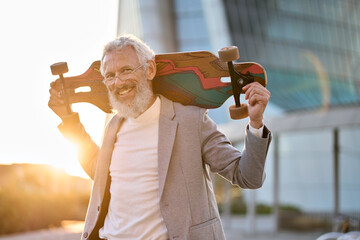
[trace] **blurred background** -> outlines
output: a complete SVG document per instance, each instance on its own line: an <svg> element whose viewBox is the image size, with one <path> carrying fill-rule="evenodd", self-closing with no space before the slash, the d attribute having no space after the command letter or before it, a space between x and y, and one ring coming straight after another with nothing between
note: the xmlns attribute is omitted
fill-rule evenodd
<svg viewBox="0 0 360 240"><path fill-rule="evenodd" d="M228 239L313 239L325 232L360 230L360 97L360 67L360 1L356 0L120 0L62 0L0 1L0 11L2 84L0 90L1 118L0 133L0 239L21 239L21 233L27 232L26 239L41 239L37 233L45 239L56 239L50 232L63 239L78 239L90 194L91 182L78 164L74 147L62 137L56 128L61 120L47 107L49 83L57 78L51 75L50 64L61 61L68 62L69 72L65 76L81 75L95 60L100 59L103 45L122 33L132 33L143 39L158 53L184 51L209 50L216 54L218 49L232 45L239 46L240 62L256 61L267 69L268 88L272 94L265 118L266 125L272 130L273 139L267 159L265 184L260 190L240 190L214 174L214 186ZM246 120L234 121L229 119L228 108L234 102L230 98L221 108L208 112L236 147L242 148ZM101 110L88 103L73 104L74 111L78 111L86 129L96 142L100 143L106 116Z"/></svg>

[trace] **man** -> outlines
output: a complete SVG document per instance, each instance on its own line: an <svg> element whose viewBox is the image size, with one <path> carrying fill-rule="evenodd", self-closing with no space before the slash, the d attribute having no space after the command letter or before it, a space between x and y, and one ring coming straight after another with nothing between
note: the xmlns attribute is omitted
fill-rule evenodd
<svg viewBox="0 0 360 240"><path fill-rule="evenodd" d="M104 77L104 82L108 89L111 105L117 112L106 128L101 149L92 141L82 126L76 113L68 115L55 83L51 84L49 105L56 114L62 118L63 122L59 127L64 135L76 140L80 151L79 160L83 168L94 181L82 239L225 239L208 170L218 173L233 183L243 188L258 188L263 184L265 159L271 138L271 134L263 124L263 114L271 93L258 83L253 83L244 87L249 104L249 125L246 130L245 147L242 153L233 147L225 136L217 130L214 122L208 117L205 109L193 106L185 106L153 94L151 82L156 73L156 65L154 59L154 52L143 42L131 35L124 35L107 44L104 49L101 65L101 72Z"/></svg>

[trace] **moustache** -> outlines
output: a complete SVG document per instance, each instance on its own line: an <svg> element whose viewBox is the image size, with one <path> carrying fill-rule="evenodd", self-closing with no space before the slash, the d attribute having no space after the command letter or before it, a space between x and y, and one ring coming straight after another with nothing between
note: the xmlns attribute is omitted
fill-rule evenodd
<svg viewBox="0 0 360 240"><path fill-rule="evenodd" d="M134 82L129 82L125 83L121 86L120 87L114 86L114 88L110 91L115 94L119 94L119 93L127 90L131 88L136 88L137 86L138 85Z"/></svg>

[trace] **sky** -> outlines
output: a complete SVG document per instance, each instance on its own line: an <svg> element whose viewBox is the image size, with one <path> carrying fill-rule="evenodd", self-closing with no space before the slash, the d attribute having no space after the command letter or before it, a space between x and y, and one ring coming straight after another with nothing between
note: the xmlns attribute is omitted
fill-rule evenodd
<svg viewBox="0 0 360 240"><path fill-rule="evenodd" d="M64 169L70 174L86 177L77 161L75 148L72 144L63 138L57 128L61 121L51 110L48 106L50 82L58 78L50 73L50 64L63 61L67 62L69 71L65 76L79 75L86 71L93 61L100 59L104 45L116 37L118 0L15 0L13 1L0 1L0 29L1 33L0 56L1 76L0 99L1 108L0 133L0 164L23 163L46 163ZM79 112L81 120L89 133L96 142L100 144L103 127L105 122L105 114L96 107L87 103L73 104L73 110Z"/></svg>

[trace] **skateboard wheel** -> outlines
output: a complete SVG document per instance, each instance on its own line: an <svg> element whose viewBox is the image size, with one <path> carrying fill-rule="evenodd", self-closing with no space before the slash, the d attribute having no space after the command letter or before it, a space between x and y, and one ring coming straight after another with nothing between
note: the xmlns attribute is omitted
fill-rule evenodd
<svg viewBox="0 0 360 240"><path fill-rule="evenodd" d="M58 75L63 74L67 72L68 72L68 67L66 62L60 62L58 63L53 64L49 67L51 68L52 75Z"/></svg>
<svg viewBox="0 0 360 240"><path fill-rule="evenodd" d="M235 105L230 106L229 109L230 117L233 119L242 119L248 117L248 111L247 104L241 104L241 106L240 107L236 107Z"/></svg>
<svg viewBox="0 0 360 240"><path fill-rule="evenodd" d="M223 62L231 62L237 60L239 57L239 52L237 47L235 46L229 46L231 47L226 47L222 48L218 51L219 57L219 59Z"/></svg>

